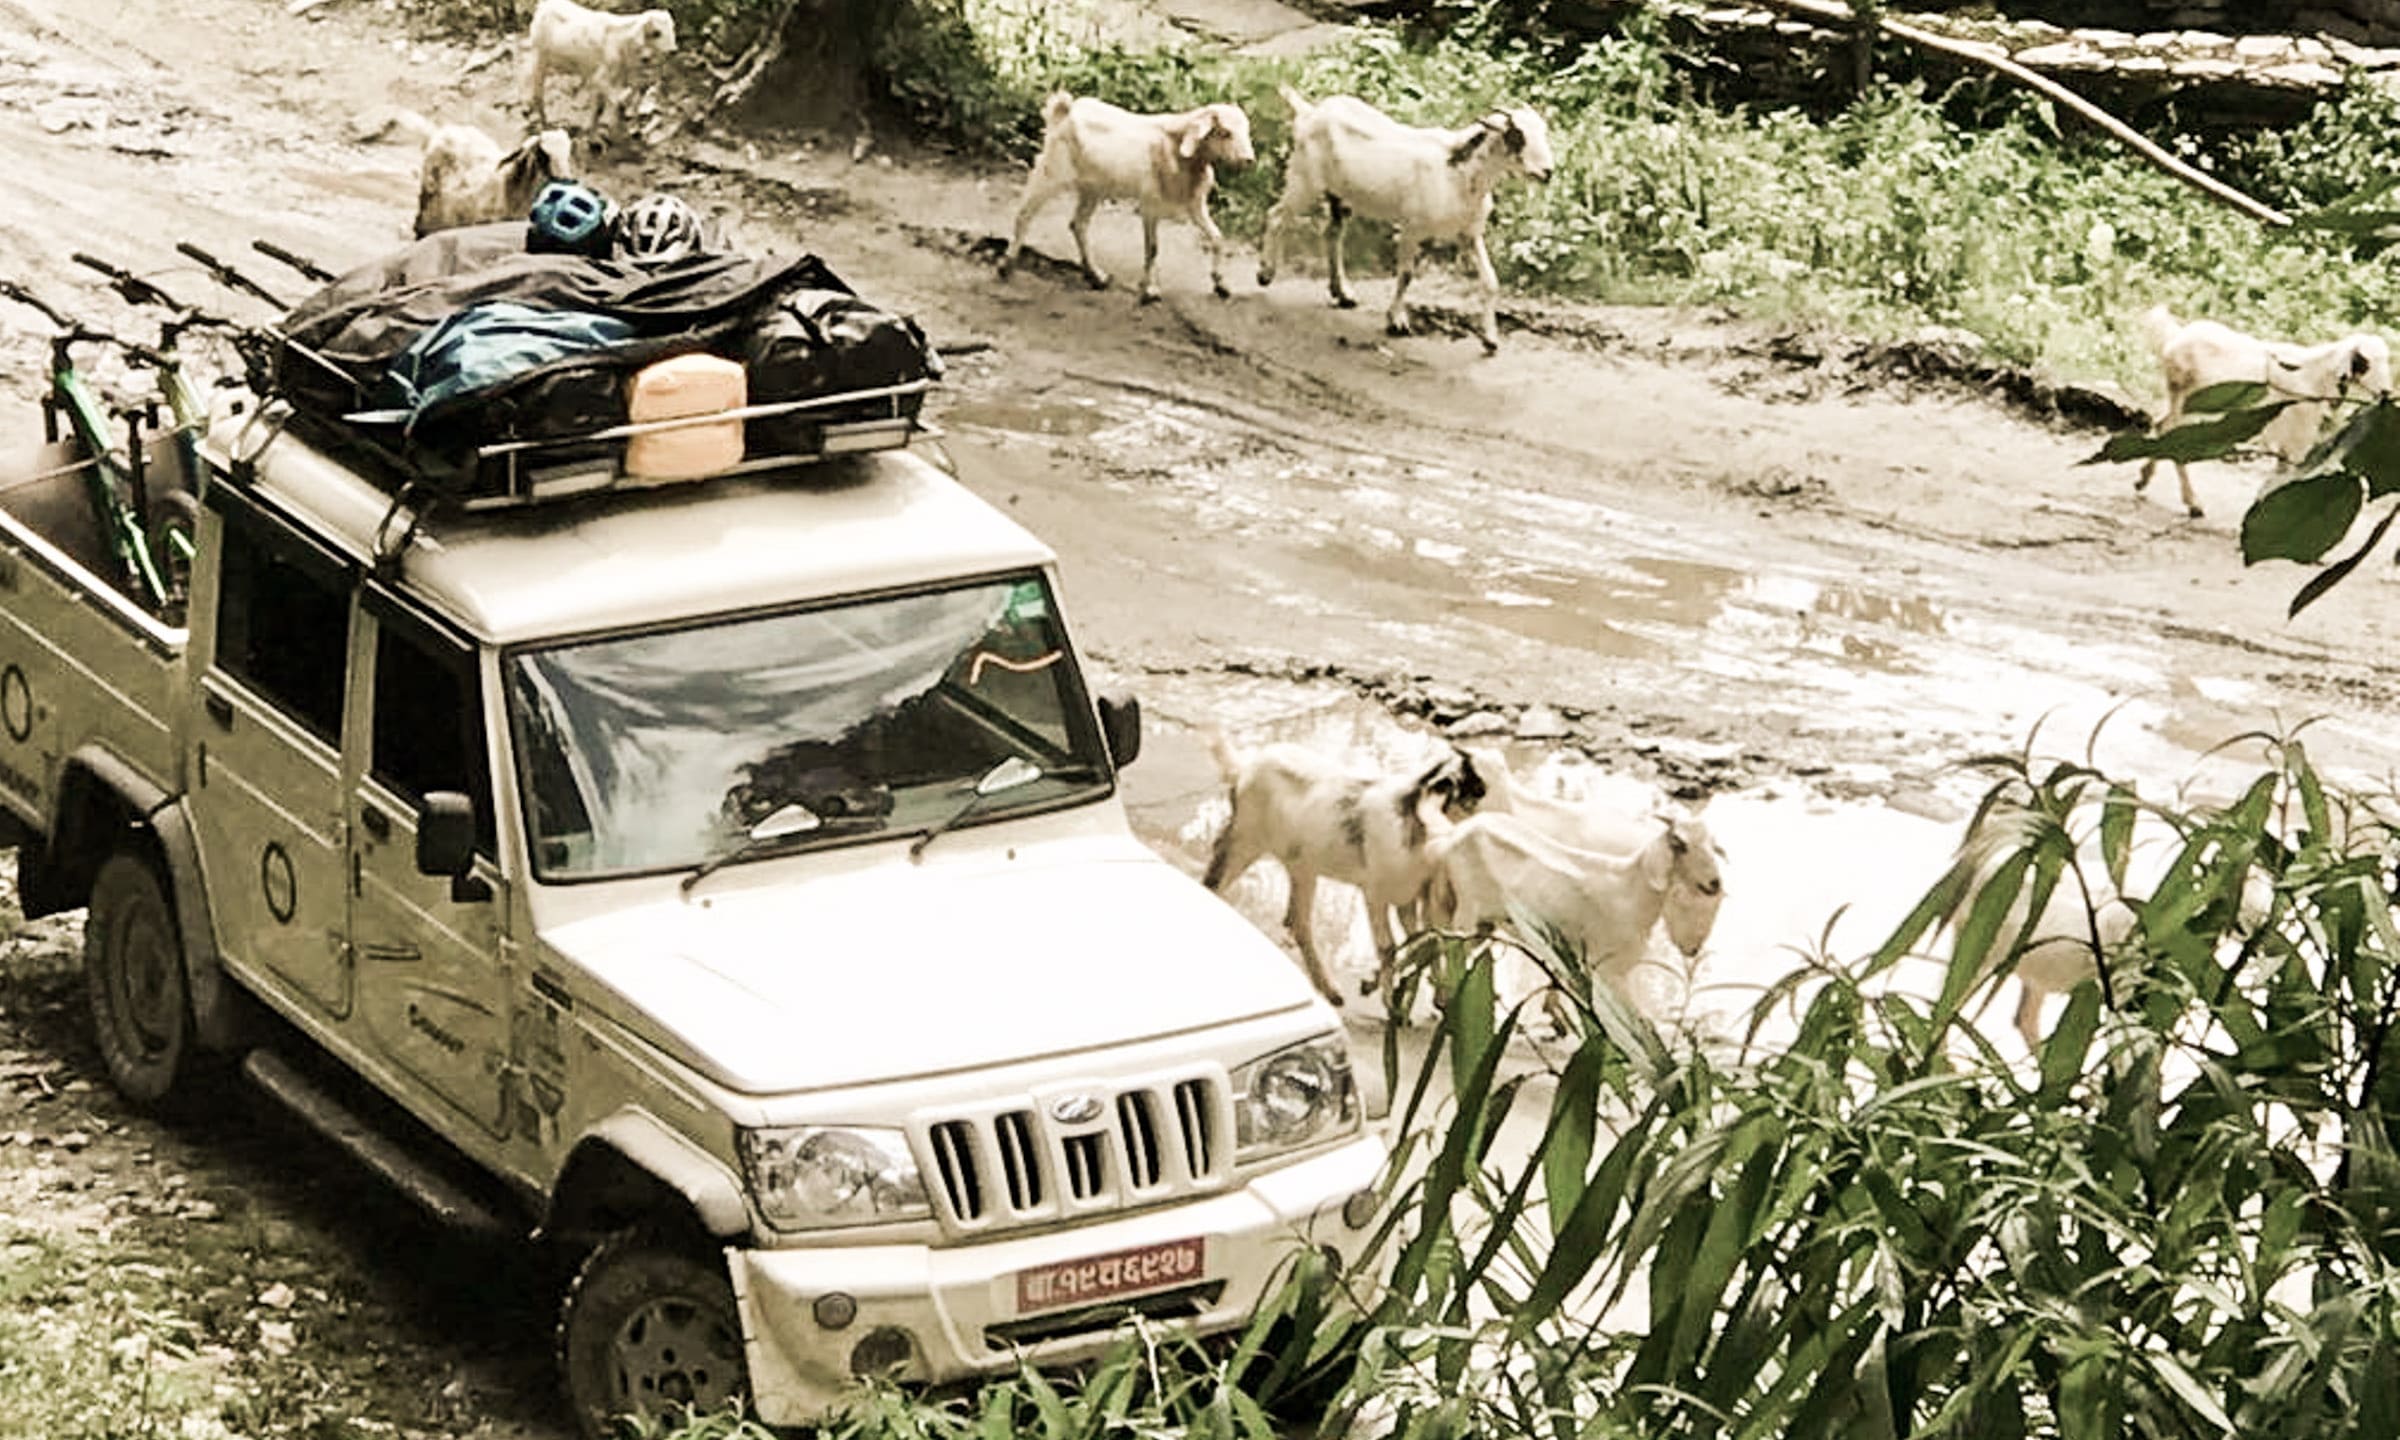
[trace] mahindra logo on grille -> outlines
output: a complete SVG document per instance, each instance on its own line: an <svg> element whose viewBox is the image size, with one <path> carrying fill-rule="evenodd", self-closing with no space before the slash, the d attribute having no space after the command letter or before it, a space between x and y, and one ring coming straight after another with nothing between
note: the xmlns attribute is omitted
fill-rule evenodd
<svg viewBox="0 0 2400 1440"><path fill-rule="evenodd" d="M1063 1125L1082 1125L1097 1119L1103 1112L1103 1102L1097 1097L1086 1094L1064 1096L1052 1103L1050 1112L1054 1120Z"/></svg>

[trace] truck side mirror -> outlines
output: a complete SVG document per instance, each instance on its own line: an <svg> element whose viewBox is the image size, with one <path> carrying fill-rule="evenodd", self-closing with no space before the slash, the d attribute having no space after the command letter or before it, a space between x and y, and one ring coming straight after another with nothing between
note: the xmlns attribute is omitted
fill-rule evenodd
<svg viewBox="0 0 2400 1440"><path fill-rule="evenodd" d="M470 799L460 792L437 791L426 794L416 813L415 864L421 875L457 877L465 876L472 864L477 831Z"/></svg>
<svg viewBox="0 0 2400 1440"><path fill-rule="evenodd" d="M1137 697L1119 697L1102 696L1097 704L1105 740L1116 768L1122 769L1131 764L1140 754L1142 744L1140 704Z"/></svg>

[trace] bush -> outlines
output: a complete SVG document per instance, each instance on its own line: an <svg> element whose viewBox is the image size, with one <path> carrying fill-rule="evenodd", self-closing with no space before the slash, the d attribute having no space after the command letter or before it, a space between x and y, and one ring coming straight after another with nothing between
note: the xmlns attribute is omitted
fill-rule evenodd
<svg viewBox="0 0 2400 1440"><path fill-rule="evenodd" d="M1378 1260L1350 1278L1304 1268L1231 1351L1135 1331L1080 1381L1026 1374L970 1397L928 1401L883 1388L866 1392L834 1436L1271 1436L1293 1410L1331 1407L1334 1426L1373 1406L1401 1440L1503 1435L1681 1438L1720 1435L2382 1437L2400 1430L2400 1176L2388 1122L2400 1091L2390 1046L2400 979L2392 890L2400 843L2387 805L2328 787L2297 740L2261 741L2267 764L2230 806L2148 812L2174 839L2157 884L2032 1057L2002 1057L1968 1017L1992 970L2005 974L2019 939L2001 919L2010 903L2084 885L2075 853L2124 875L2143 802L2132 786L2081 766L1998 760L1987 800L2036 817L1963 911L1959 877L1945 877L1872 955L1810 954L1755 1007L1742 1043L1663 1034L1547 944L1534 953L1575 995L1571 1054L1546 1076L1523 1073L1506 1046L1520 1018L1497 1003L1490 942L1422 941L1404 990L1437 970L1457 977L1431 1052L1456 1097L1439 1111L1401 1074L1400 1170ZM1894 969L1956 917L1942 981L1927 995L1893 984ZM1501 1124L1537 1105L1542 1138L1529 1156L1497 1149ZM1754 1038L1787 1012L1796 1023L1789 1043L1764 1048Z"/></svg>

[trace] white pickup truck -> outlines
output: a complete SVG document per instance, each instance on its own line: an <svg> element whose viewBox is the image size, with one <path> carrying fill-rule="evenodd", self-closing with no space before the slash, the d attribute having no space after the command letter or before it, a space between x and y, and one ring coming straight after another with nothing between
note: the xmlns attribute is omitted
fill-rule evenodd
<svg viewBox="0 0 2400 1440"><path fill-rule="evenodd" d="M214 427L201 476L167 477L201 499L187 617L170 624L120 591L58 447L0 461L0 845L14 845L28 915L86 906L91 1010L113 1083L136 1102L171 1102L209 1071L236 1067L446 1217L575 1246L583 1260L560 1310L562 1380L580 1428L743 1397L771 1424L820 1419L867 1372L942 1383L1095 1352L1129 1312L1219 1331L1245 1322L1303 1245L1354 1256L1374 1222L1386 1151L1363 1124L1342 1029L1293 964L1252 927L1131 835L1116 780L1139 747L1139 709L1092 696L1066 626L1053 552L910 447L502 510L414 514L359 469L280 425L272 405Z"/></svg>

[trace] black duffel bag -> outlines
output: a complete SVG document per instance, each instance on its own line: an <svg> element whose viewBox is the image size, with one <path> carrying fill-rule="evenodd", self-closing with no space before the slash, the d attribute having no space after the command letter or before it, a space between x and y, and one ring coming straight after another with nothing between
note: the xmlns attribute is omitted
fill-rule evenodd
<svg viewBox="0 0 2400 1440"><path fill-rule="evenodd" d="M754 405L880 390L938 377L940 364L914 320L876 307L846 289L809 287L786 290L751 319L733 356L746 366L749 402ZM896 397L879 397L755 418L747 425L747 454L813 453L821 447L824 425L900 416L914 421L924 397L920 391Z"/></svg>

